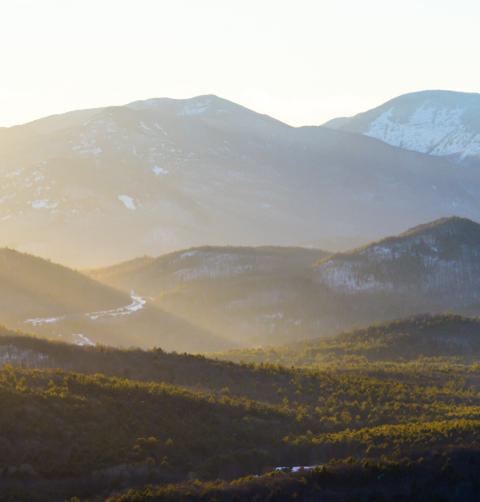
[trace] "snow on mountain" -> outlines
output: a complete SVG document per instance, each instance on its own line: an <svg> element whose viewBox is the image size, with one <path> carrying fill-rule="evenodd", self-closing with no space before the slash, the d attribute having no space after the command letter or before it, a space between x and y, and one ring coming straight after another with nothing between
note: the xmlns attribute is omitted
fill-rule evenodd
<svg viewBox="0 0 480 502"><path fill-rule="evenodd" d="M453 213L480 219L480 172L452 172L450 161L394 148L368 137L320 127L293 127L224 99L209 95L183 100L157 98L121 106L71 112L0 130L0 222L2 226L0 246L8 246L80 267L98 266L146 254L156 255L178 249L207 244L224 245L311 245L328 249L343 249L374 239L417 223Z"/></svg>
<svg viewBox="0 0 480 502"><path fill-rule="evenodd" d="M133 289L161 308L200 325L212 333L227 333L249 346L293 341L387 320L429 312L457 311L476 315L480 313L480 225L466 218L451 217L437 220L351 251L331 255L311 249L279 248L205 247L175 252L156 258L145 257L92 272L93 278L127 292Z"/></svg>
<svg viewBox="0 0 480 502"><path fill-rule="evenodd" d="M124 195L119 195L118 198L123 204L127 209L132 210L136 210L137 206L136 208L135 200L131 197L123 194Z"/></svg>
<svg viewBox="0 0 480 502"><path fill-rule="evenodd" d="M335 119L324 125L337 129L360 133L383 141L391 145L432 155L451 157L460 164L480 164L480 94L445 91L423 91L397 97L378 107L350 118Z"/></svg>
<svg viewBox="0 0 480 502"><path fill-rule="evenodd" d="M399 305L409 305L424 311L446 308L466 308L480 301L480 225L467 219L457 218L445 218L426 225L421 225L395 237L391 237L350 252L335 255L316 266L315 279L317 283L325 285L335 294L346 295L353 298L362 295L381 295L381 302L391 300Z"/></svg>

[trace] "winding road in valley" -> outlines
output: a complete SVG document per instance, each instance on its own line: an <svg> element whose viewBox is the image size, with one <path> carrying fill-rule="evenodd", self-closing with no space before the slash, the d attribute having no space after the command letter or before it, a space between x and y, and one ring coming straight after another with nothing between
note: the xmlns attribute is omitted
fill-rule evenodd
<svg viewBox="0 0 480 502"><path fill-rule="evenodd" d="M136 295L133 290L130 295L131 301L132 302L127 305L112 309L91 312L79 314L70 314L59 316L52 316L26 319L23 323L36 327L44 325L53 324L65 320L79 318L79 316L86 317L92 321L105 318L115 318L129 316L143 309L146 305L146 301L143 297ZM94 345L96 344L85 335L80 333L76 333L72 335L74 343L78 345Z"/></svg>

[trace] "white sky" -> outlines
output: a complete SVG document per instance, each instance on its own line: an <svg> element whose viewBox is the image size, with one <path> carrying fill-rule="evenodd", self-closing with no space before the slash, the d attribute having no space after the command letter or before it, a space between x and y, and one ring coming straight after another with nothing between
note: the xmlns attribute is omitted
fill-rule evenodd
<svg viewBox="0 0 480 502"><path fill-rule="evenodd" d="M333 117L357 113L404 92L435 88L480 92L479 51L480 0L471 0L0 0L0 127L72 109L124 103L139 99L164 96L180 98L209 93L216 94L293 124L319 124Z"/></svg>

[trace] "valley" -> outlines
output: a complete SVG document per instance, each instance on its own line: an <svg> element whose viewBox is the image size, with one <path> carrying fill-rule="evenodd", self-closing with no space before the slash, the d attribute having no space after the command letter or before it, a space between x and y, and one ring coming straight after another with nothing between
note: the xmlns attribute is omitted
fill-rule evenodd
<svg viewBox="0 0 480 502"><path fill-rule="evenodd" d="M211 94L185 99L156 98L118 106L79 110L0 130L0 223L0 325L0 500L114 502L166 500L346 500L398 496L398 500L426 500L433 493L448 500L474 500L480 488L474 474L480 450L480 237L476 130L477 96L432 91L403 96L356 117L332 120L323 126L294 127Z"/></svg>
<svg viewBox="0 0 480 502"><path fill-rule="evenodd" d="M479 502L480 498L480 94L477 64L480 3L472 0L382 2L378 0L327 2L308 0L259 1L7 0L0 2L1 77L0 96L0 502Z"/></svg>

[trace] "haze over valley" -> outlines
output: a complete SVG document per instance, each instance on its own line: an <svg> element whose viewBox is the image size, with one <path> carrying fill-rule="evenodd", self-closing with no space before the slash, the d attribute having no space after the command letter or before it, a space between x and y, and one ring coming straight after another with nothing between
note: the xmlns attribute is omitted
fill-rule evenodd
<svg viewBox="0 0 480 502"><path fill-rule="evenodd" d="M480 99L477 74L479 4L471 0L388 3L375 0L360 2L183 0L179 1L6 0L0 9L0 45L3 49L0 111L0 502L254 502L321 501L477 502L480 497Z"/></svg>

